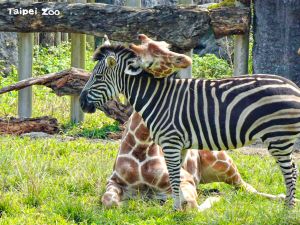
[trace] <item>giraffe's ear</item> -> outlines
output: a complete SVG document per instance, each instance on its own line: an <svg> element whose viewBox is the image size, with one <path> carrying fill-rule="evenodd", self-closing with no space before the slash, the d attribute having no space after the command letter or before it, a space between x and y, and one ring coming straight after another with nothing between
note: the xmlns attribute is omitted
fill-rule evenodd
<svg viewBox="0 0 300 225"><path fill-rule="evenodd" d="M133 76L139 75L143 70L140 66L139 60L136 58L130 61L128 61L128 63L125 69L125 74L127 74Z"/></svg>

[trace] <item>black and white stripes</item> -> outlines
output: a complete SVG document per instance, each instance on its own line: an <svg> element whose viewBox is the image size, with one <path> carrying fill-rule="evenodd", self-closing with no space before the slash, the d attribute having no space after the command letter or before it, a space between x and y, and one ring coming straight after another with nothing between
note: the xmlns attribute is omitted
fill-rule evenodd
<svg viewBox="0 0 300 225"><path fill-rule="evenodd" d="M156 79L143 71L137 75L130 75L130 64L136 56L129 50L123 47L105 47L100 50L97 58L98 62L89 81L83 91L81 97L81 104L84 111L92 112L93 107L99 107L107 101L120 93L124 94L137 112L141 115L146 123L154 142L162 146L165 155L175 201L175 207L180 208L179 196L180 172L180 164L182 160L182 150L193 148L198 149L221 150L236 148L243 146L259 139L268 144L270 153L275 157L284 175L287 191L287 202L290 206L294 206L295 185L297 174L297 169L291 158L292 149L295 139L300 136L300 91L297 86L288 80L277 76L269 75L258 75L237 77L217 80L171 79ZM115 58L115 65L111 66L106 62L109 57ZM129 74L125 74L126 68Z"/></svg>

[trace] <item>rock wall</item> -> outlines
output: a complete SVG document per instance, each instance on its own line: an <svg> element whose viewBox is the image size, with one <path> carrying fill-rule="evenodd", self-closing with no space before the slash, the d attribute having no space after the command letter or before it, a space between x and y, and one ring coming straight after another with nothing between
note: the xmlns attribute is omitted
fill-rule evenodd
<svg viewBox="0 0 300 225"><path fill-rule="evenodd" d="M17 34L15 33L10 33L0 32L0 75L2 74L7 75L9 74L11 70L11 66L13 65L17 66L18 59L17 44ZM3 67L4 65L4 69Z"/></svg>
<svg viewBox="0 0 300 225"><path fill-rule="evenodd" d="M300 86L300 56L296 53L300 47L300 0L255 0L254 35L254 40L255 38L253 53L253 65L254 73L264 73L280 75L292 80Z"/></svg>

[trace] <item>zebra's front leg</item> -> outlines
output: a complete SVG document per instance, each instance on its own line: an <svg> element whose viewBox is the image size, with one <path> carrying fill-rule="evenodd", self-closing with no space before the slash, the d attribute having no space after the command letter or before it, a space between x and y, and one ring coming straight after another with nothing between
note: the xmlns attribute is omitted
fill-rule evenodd
<svg viewBox="0 0 300 225"><path fill-rule="evenodd" d="M172 146L167 145L163 145L162 148L163 148L164 156L166 163L169 175L169 179L171 184L172 191L172 195L174 200L174 209L177 210L181 210L182 208L182 203L180 197L180 184L181 180L180 179L181 159L181 149L177 149Z"/></svg>

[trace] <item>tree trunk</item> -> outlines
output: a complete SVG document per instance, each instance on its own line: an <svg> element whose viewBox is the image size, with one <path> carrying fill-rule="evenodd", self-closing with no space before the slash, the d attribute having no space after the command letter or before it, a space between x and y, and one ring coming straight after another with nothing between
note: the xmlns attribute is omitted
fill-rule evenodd
<svg viewBox="0 0 300 225"><path fill-rule="evenodd" d="M42 32L40 33L39 34L39 45L45 47L54 46L55 41L55 37L54 33L50 33Z"/></svg>
<svg viewBox="0 0 300 225"><path fill-rule="evenodd" d="M137 34L143 33L151 37L155 37L160 40L164 40L173 46L175 50L185 52L197 46L200 37L204 35L209 29L211 20L213 29L218 37L226 35L239 34L248 32L249 18L249 8L222 8L209 11L206 9L196 6L157 6L153 8L134 8L102 4L96 4L90 3L86 4L48 3L28 3L6 2L0 4L0 31L25 32L61 32L84 33L99 36L106 34L113 40L125 42L131 42L136 41ZM37 10L37 15L10 15L9 10L7 10L12 8L33 9ZM48 8L61 15L45 16L41 16L42 8Z"/></svg>
<svg viewBox="0 0 300 225"><path fill-rule="evenodd" d="M37 132L42 132L50 134L53 134L58 133L59 129L58 123L56 119L48 117L40 117L38 118L29 118L21 119L17 118L1 119L0 117L0 134L12 134L19 135L24 133Z"/></svg>

